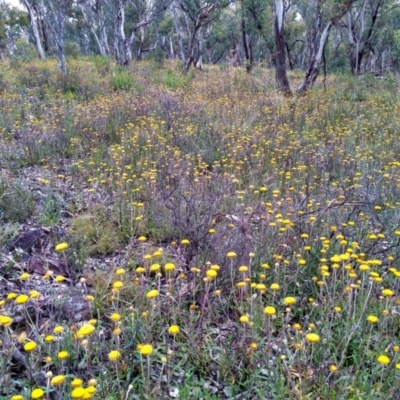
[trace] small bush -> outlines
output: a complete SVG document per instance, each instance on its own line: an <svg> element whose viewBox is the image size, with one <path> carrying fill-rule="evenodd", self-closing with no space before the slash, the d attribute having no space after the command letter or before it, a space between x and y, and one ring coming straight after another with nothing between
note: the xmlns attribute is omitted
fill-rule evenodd
<svg viewBox="0 0 400 400"><path fill-rule="evenodd" d="M33 214L34 209L32 196L21 184L8 184L5 182L0 180L0 221L13 223L14 222L23 222Z"/></svg>
<svg viewBox="0 0 400 400"><path fill-rule="evenodd" d="M185 86L188 83L189 77L188 75L184 76L180 76L172 70L168 69L166 73L165 79L164 81L165 85L167 88L175 90Z"/></svg>
<svg viewBox="0 0 400 400"><path fill-rule="evenodd" d="M22 39L18 39L16 42L16 47L11 57L11 61L16 63L15 66L19 65L19 62L28 62L33 60L37 58L37 51L34 45L31 44Z"/></svg>
<svg viewBox="0 0 400 400"><path fill-rule="evenodd" d="M109 216L104 208L100 206L96 206L92 213L79 216L71 220L71 231L76 242L80 244L81 247L88 247L88 254L108 254L117 249L122 244L122 239L114 222L110 220Z"/></svg>
<svg viewBox="0 0 400 400"><path fill-rule="evenodd" d="M112 86L114 90L129 90L133 88L134 86L134 81L133 76L127 71L119 68L115 70L114 75L112 81Z"/></svg>
<svg viewBox="0 0 400 400"><path fill-rule="evenodd" d="M109 57L105 57L98 55L97 55L89 59L92 61L98 72L102 76L110 74L112 71L112 66L113 62L112 61Z"/></svg>

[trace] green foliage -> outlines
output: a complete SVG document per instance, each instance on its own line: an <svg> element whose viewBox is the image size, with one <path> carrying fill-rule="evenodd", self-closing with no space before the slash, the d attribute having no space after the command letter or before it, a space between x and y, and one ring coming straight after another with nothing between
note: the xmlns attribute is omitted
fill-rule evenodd
<svg viewBox="0 0 400 400"><path fill-rule="evenodd" d="M108 57L105 57L98 55L91 57L88 59L93 63L97 70L100 75L103 76L111 74L113 70L113 64L112 60Z"/></svg>
<svg viewBox="0 0 400 400"><path fill-rule="evenodd" d="M65 46L65 55L68 57L77 59L80 54L80 50L78 44L75 42L68 41Z"/></svg>
<svg viewBox="0 0 400 400"><path fill-rule="evenodd" d="M122 239L114 221L110 220L110 217L105 208L99 206L94 208L92 213L83 215L76 217L71 220L71 231L73 235L73 240L82 247L88 249L88 254L107 254L116 250L122 244Z"/></svg>
<svg viewBox="0 0 400 400"><path fill-rule="evenodd" d="M11 57L12 65L16 68L20 68L23 61L25 63L31 61L37 58L37 52L35 47L31 44L22 39L18 39L16 42L16 48Z"/></svg>
<svg viewBox="0 0 400 400"><path fill-rule="evenodd" d="M0 180L0 222L5 223L23 222L32 215L34 211L33 206L33 201L31 193L21 185L17 183L8 183L4 180Z"/></svg>
<svg viewBox="0 0 400 400"><path fill-rule="evenodd" d="M58 195L50 191L47 195L42 208L38 215L37 221L47 226L53 226L59 223L61 210L62 210L62 199L60 199Z"/></svg>
<svg viewBox="0 0 400 400"><path fill-rule="evenodd" d="M164 81L165 86L170 89L175 90L186 87L193 78L194 76L194 70L188 72L190 73L186 74L182 74L181 71L174 70L170 69L167 69L166 72L165 76Z"/></svg>
<svg viewBox="0 0 400 400"><path fill-rule="evenodd" d="M26 13L22 11L15 7L12 7L4 1L0 3L0 50L3 54L3 55L8 53L7 49L7 45L11 42L18 38L21 30L21 28L26 28L29 24L28 17ZM18 45L19 43L18 39L17 41Z"/></svg>
<svg viewBox="0 0 400 400"><path fill-rule="evenodd" d="M7 78L7 74L4 72L0 72L0 94L9 90L10 89L10 85Z"/></svg>
<svg viewBox="0 0 400 400"><path fill-rule="evenodd" d="M158 46L154 53L154 64L156 69L161 69L164 67L165 63L165 54L161 48L159 47Z"/></svg>
<svg viewBox="0 0 400 400"><path fill-rule="evenodd" d="M43 88L45 90L50 85L52 72L53 73L51 65L45 64L30 63L25 66L23 70L19 71L18 76L18 80L21 86L26 88L39 87Z"/></svg>
<svg viewBox="0 0 400 400"><path fill-rule="evenodd" d="M134 79L131 73L130 72L123 68L119 67L114 70L114 72L112 80L112 86L114 90L129 90L135 87L135 84Z"/></svg>
<svg viewBox="0 0 400 400"><path fill-rule="evenodd" d="M0 226L0 248L5 248L12 238L14 238L16 234L18 231L18 223L9 223L11 222L5 223L3 222Z"/></svg>

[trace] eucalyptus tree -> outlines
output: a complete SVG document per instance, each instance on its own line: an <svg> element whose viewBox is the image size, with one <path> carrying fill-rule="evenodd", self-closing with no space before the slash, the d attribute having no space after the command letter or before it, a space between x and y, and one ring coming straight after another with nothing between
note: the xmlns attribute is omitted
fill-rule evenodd
<svg viewBox="0 0 400 400"><path fill-rule="evenodd" d="M319 74L320 68L323 60L325 47L328 41L329 35L332 27L338 25L344 15L348 12L352 5L357 0L341 0L337 1L321 0L314 0L312 2L307 1L298 3L298 10L306 21L307 39L307 66L304 80L298 89L298 93L306 91L313 86Z"/></svg>
<svg viewBox="0 0 400 400"><path fill-rule="evenodd" d="M365 72L367 65L366 59L369 54L372 54L372 59L370 64L374 65L378 57L379 47L384 47L384 41L385 37L383 34L390 26L390 18L393 16L392 11L399 6L399 2L392 0L357 0L352 6L346 14L345 26L348 33L348 55L351 72L355 75Z"/></svg>
<svg viewBox="0 0 400 400"><path fill-rule="evenodd" d="M37 11L38 9L38 4L37 0L20 0L26 9L28 14L30 24L32 31L35 44L38 54L40 59L45 59L45 52L43 47L42 40L39 29L39 22L38 24L39 16Z"/></svg>
<svg viewBox="0 0 400 400"><path fill-rule="evenodd" d="M250 72L253 66L255 53L254 48L260 39L263 45L268 44L268 39L270 36L270 28L272 21L272 17L270 8L268 5L268 0L240 0L241 33L242 44L246 62L246 68L247 72ZM272 42L270 48L272 55L273 53Z"/></svg>
<svg viewBox="0 0 400 400"><path fill-rule="evenodd" d="M174 25L178 39L179 49L179 55L184 65L184 72L188 71L192 65L201 68L202 64L204 38L210 31L211 25L217 21L220 15L221 10L229 4L230 0L174 0L172 4L172 10L174 21Z"/></svg>
<svg viewBox="0 0 400 400"><path fill-rule="evenodd" d="M0 59L5 58L7 53L11 53L15 49L17 40L26 37L27 29L29 22L26 13L22 11L17 8L3 2L0 2Z"/></svg>
<svg viewBox="0 0 400 400"><path fill-rule="evenodd" d="M56 55L59 62L61 72L66 75L67 67L65 53L65 24L71 13L72 7L74 4L74 0L40 0L40 8L44 19L46 23L53 35L53 39L55 43L56 51Z"/></svg>
<svg viewBox="0 0 400 400"><path fill-rule="evenodd" d="M78 0L76 4L80 11L95 41L101 55L105 56L109 55L110 51L108 36L109 35L108 31L107 16L110 12L107 3L101 0Z"/></svg>
<svg viewBox="0 0 400 400"><path fill-rule="evenodd" d="M285 29L285 19L287 10L286 5L284 0L275 0L275 15L274 22L275 44L275 59L276 81L279 89L286 94L291 94L290 84L287 77L286 64L286 52Z"/></svg>
<svg viewBox="0 0 400 400"><path fill-rule="evenodd" d="M132 47L134 42L137 37L139 38L139 43L137 57L140 58L143 50L143 45L145 38L145 30L148 26L165 12L172 0L104 0L108 3L109 7L114 9L114 51L117 61L121 64L128 65L132 59Z"/></svg>
<svg viewBox="0 0 400 400"><path fill-rule="evenodd" d="M232 66L238 66L242 64L242 50L240 46L241 38L241 24L240 16L233 7L225 7L221 12L219 18L218 23L209 25L206 30L204 58L208 63L216 64L222 61L226 62Z"/></svg>

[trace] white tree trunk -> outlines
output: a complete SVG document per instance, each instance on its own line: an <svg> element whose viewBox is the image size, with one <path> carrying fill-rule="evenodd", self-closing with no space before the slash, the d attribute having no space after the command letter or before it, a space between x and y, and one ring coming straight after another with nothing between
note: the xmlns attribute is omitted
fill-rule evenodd
<svg viewBox="0 0 400 400"><path fill-rule="evenodd" d="M42 44L38 28L35 14L32 6L29 1L30 0L23 0L23 3L26 8L28 13L31 26L33 33L36 46L39 56L40 59L44 60L45 58L45 53Z"/></svg>
<svg viewBox="0 0 400 400"><path fill-rule="evenodd" d="M329 21L325 27L322 33L319 41L318 50L315 52L312 60L309 60L309 66L305 76L304 80L297 90L299 93L304 92L311 88L315 82L318 76L323 57L324 49L327 42L332 25L332 21Z"/></svg>

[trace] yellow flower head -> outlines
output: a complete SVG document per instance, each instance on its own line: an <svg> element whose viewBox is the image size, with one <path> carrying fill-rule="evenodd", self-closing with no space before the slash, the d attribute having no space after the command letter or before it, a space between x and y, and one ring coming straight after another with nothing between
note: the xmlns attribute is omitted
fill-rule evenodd
<svg viewBox="0 0 400 400"><path fill-rule="evenodd" d="M385 297L390 297L394 295L394 292L390 289L383 289L382 291L382 295Z"/></svg>
<svg viewBox="0 0 400 400"><path fill-rule="evenodd" d="M302 325L299 323L294 323L293 326L293 330L294 328L297 332L298 331L302 329Z"/></svg>
<svg viewBox="0 0 400 400"><path fill-rule="evenodd" d="M270 285L270 289L276 291L280 289L280 285L276 283L274 283Z"/></svg>
<svg viewBox="0 0 400 400"><path fill-rule="evenodd" d="M217 275L217 271L213 269L210 269L206 271L206 275L208 279L214 279Z"/></svg>
<svg viewBox="0 0 400 400"><path fill-rule="evenodd" d="M373 315L369 315L367 318L367 321L373 324L378 322L379 321L378 317L377 317Z"/></svg>
<svg viewBox="0 0 400 400"><path fill-rule="evenodd" d="M63 242L58 244L57 244L55 248L56 251L61 252L62 252L68 249L69 245L65 242Z"/></svg>
<svg viewBox="0 0 400 400"><path fill-rule="evenodd" d="M122 288L123 286L123 282L121 281L115 281L113 284L113 288L114 290L118 290Z"/></svg>
<svg viewBox="0 0 400 400"><path fill-rule="evenodd" d="M379 364L386 365L390 363L390 358L386 355L382 355L378 356L377 360Z"/></svg>
<svg viewBox="0 0 400 400"><path fill-rule="evenodd" d="M114 313L110 315L110 319L115 322L116 322L120 321L121 317L120 314L116 313Z"/></svg>
<svg viewBox="0 0 400 400"><path fill-rule="evenodd" d="M73 389L71 393L71 398L74 399L78 399L83 398L83 397L85 394L85 389L81 387L77 387Z"/></svg>
<svg viewBox="0 0 400 400"><path fill-rule="evenodd" d="M64 383L65 379L65 375L57 375L53 377L50 382L53 386L58 386Z"/></svg>
<svg viewBox="0 0 400 400"><path fill-rule="evenodd" d="M333 364L329 366L330 371L333 373L337 372L338 368L336 365Z"/></svg>
<svg viewBox="0 0 400 400"><path fill-rule="evenodd" d="M23 281L25 281L29 279L31 275L27 273L23 273L22 275L21 273L20 279Z"/></svg>
<svg viewBox="0 0 400 400"><path fill-rule="evenodd" d="M268 306L264 308L264 312L266 315L271 316L276 314L276 310L275 307L272 306Z"/></svg>
<svg viewBox="0 0 400 400"><path fill-rule="evenodd" d="M306 335L306 340L311 343L316 343L320 341L320 336L318 334L314 333L310 333Z"/></svg>
<svg viewBox="0 0 400 400"><path fill-rule="evenodd" d="M108 355L109 360L111 361L115 361L121 357L121 353L117 350L112 350L114 351L111 351Z"/></svg>
<svg viewBox="0 0 400 400"><path fill-rule="evenodd" d="M69 353L66 351L60 351L57 356L59 360L64 360L68 358L69 357Z"/></svg>
<svg viewBox="0 0 400 400"><path fill-rule="evenodd" d="M95 327L91 324L83 324L79 329L77 333L77 338L81 338L84 337L89 336L95 331Z"/></svg>
<svg viewBox="0 0 400 400"><path fill-rule="evenodd" d="M39 292L35 290L31 290L29 293L31 299L38 299L40 297L40 293Z"/></svg>
<svg viewBox="0 0 400 400"><path fill-rule="evenodd" d="M7 300L15 300L17 298L17 294L13 292L9 293L7 296Z"/></svg>
<svg viewBox="0 0 400 400"><path fill-rule="evenodd" d="M164 267L165 271L173 271L175 269L175 265L172 263L166 263Z"/></svg>
<svg viewBox="0 0 400 400"><path fill-rule="evenodd" d="M0 315L0 326L2 326L7 327L11 325L12 321L13 321L11 317L2 315Z"/></svg>
<svg viewBox="0 0 400 400"><path fill-rule="evenodd" d="M74 378L71 382L71 386L74 388L81 387L83 383L83 381L79 378Z"/></svg>
<svg viewBox="0 0 400 400"><path fill-rule="evenodd" d="M37 346L36 342L30 341L28 342L24 345L24 349L26 352L30 352L34 350Z"/></svg>
<svg viewBox="0 0 400 400"><path fill-rule="evenodd" d="M153 350L153 349L152 345L148 344L143 344L140 348L139 350L142 355L144 356L148 356L152 354Z"/></svg>
<svg viewBox="0 0 400 400"><path fill-rule="evenodd" d="M55 327L53 331L55 333L59 334L63 333L64 329L63 327L58 325L58 326Z"/></svg>
<svg viewBox="0 0 400 400"><path fill-rule="evenodd" d="M152 264L150 267L150 271L152 272L156 272L160 270L161 267L160 264Z"/></svg>
<svg viewBox="0 0 400 400"><path fill-rule="evenodd" d="M296 304L297 301L296 298L292 297L286 297L285 299L284 297L283 304L286 306L291 306L295 304Z"/></svg>
<svg viewBox="0 0 400 400"><path fill-rule="evenodd" d="M32 390L31 394L31 398L34 399L41 399L44 395L45 394L43 390L40 388L36 388Z"/></svg>
<svg viewBox="0 0 400 400"><path fill-rule="evenodd" d="M155 289L151 290L146 294L146 296L148 299L153 299L159 296L159 291Z"/></svg>
<svg viewBox="0 0 400 400"><path fill-rule="evenodd" d="M171 325L169 328L169 334L174 335L178 334L180 331L180 329L178 325Z"/></svg>

